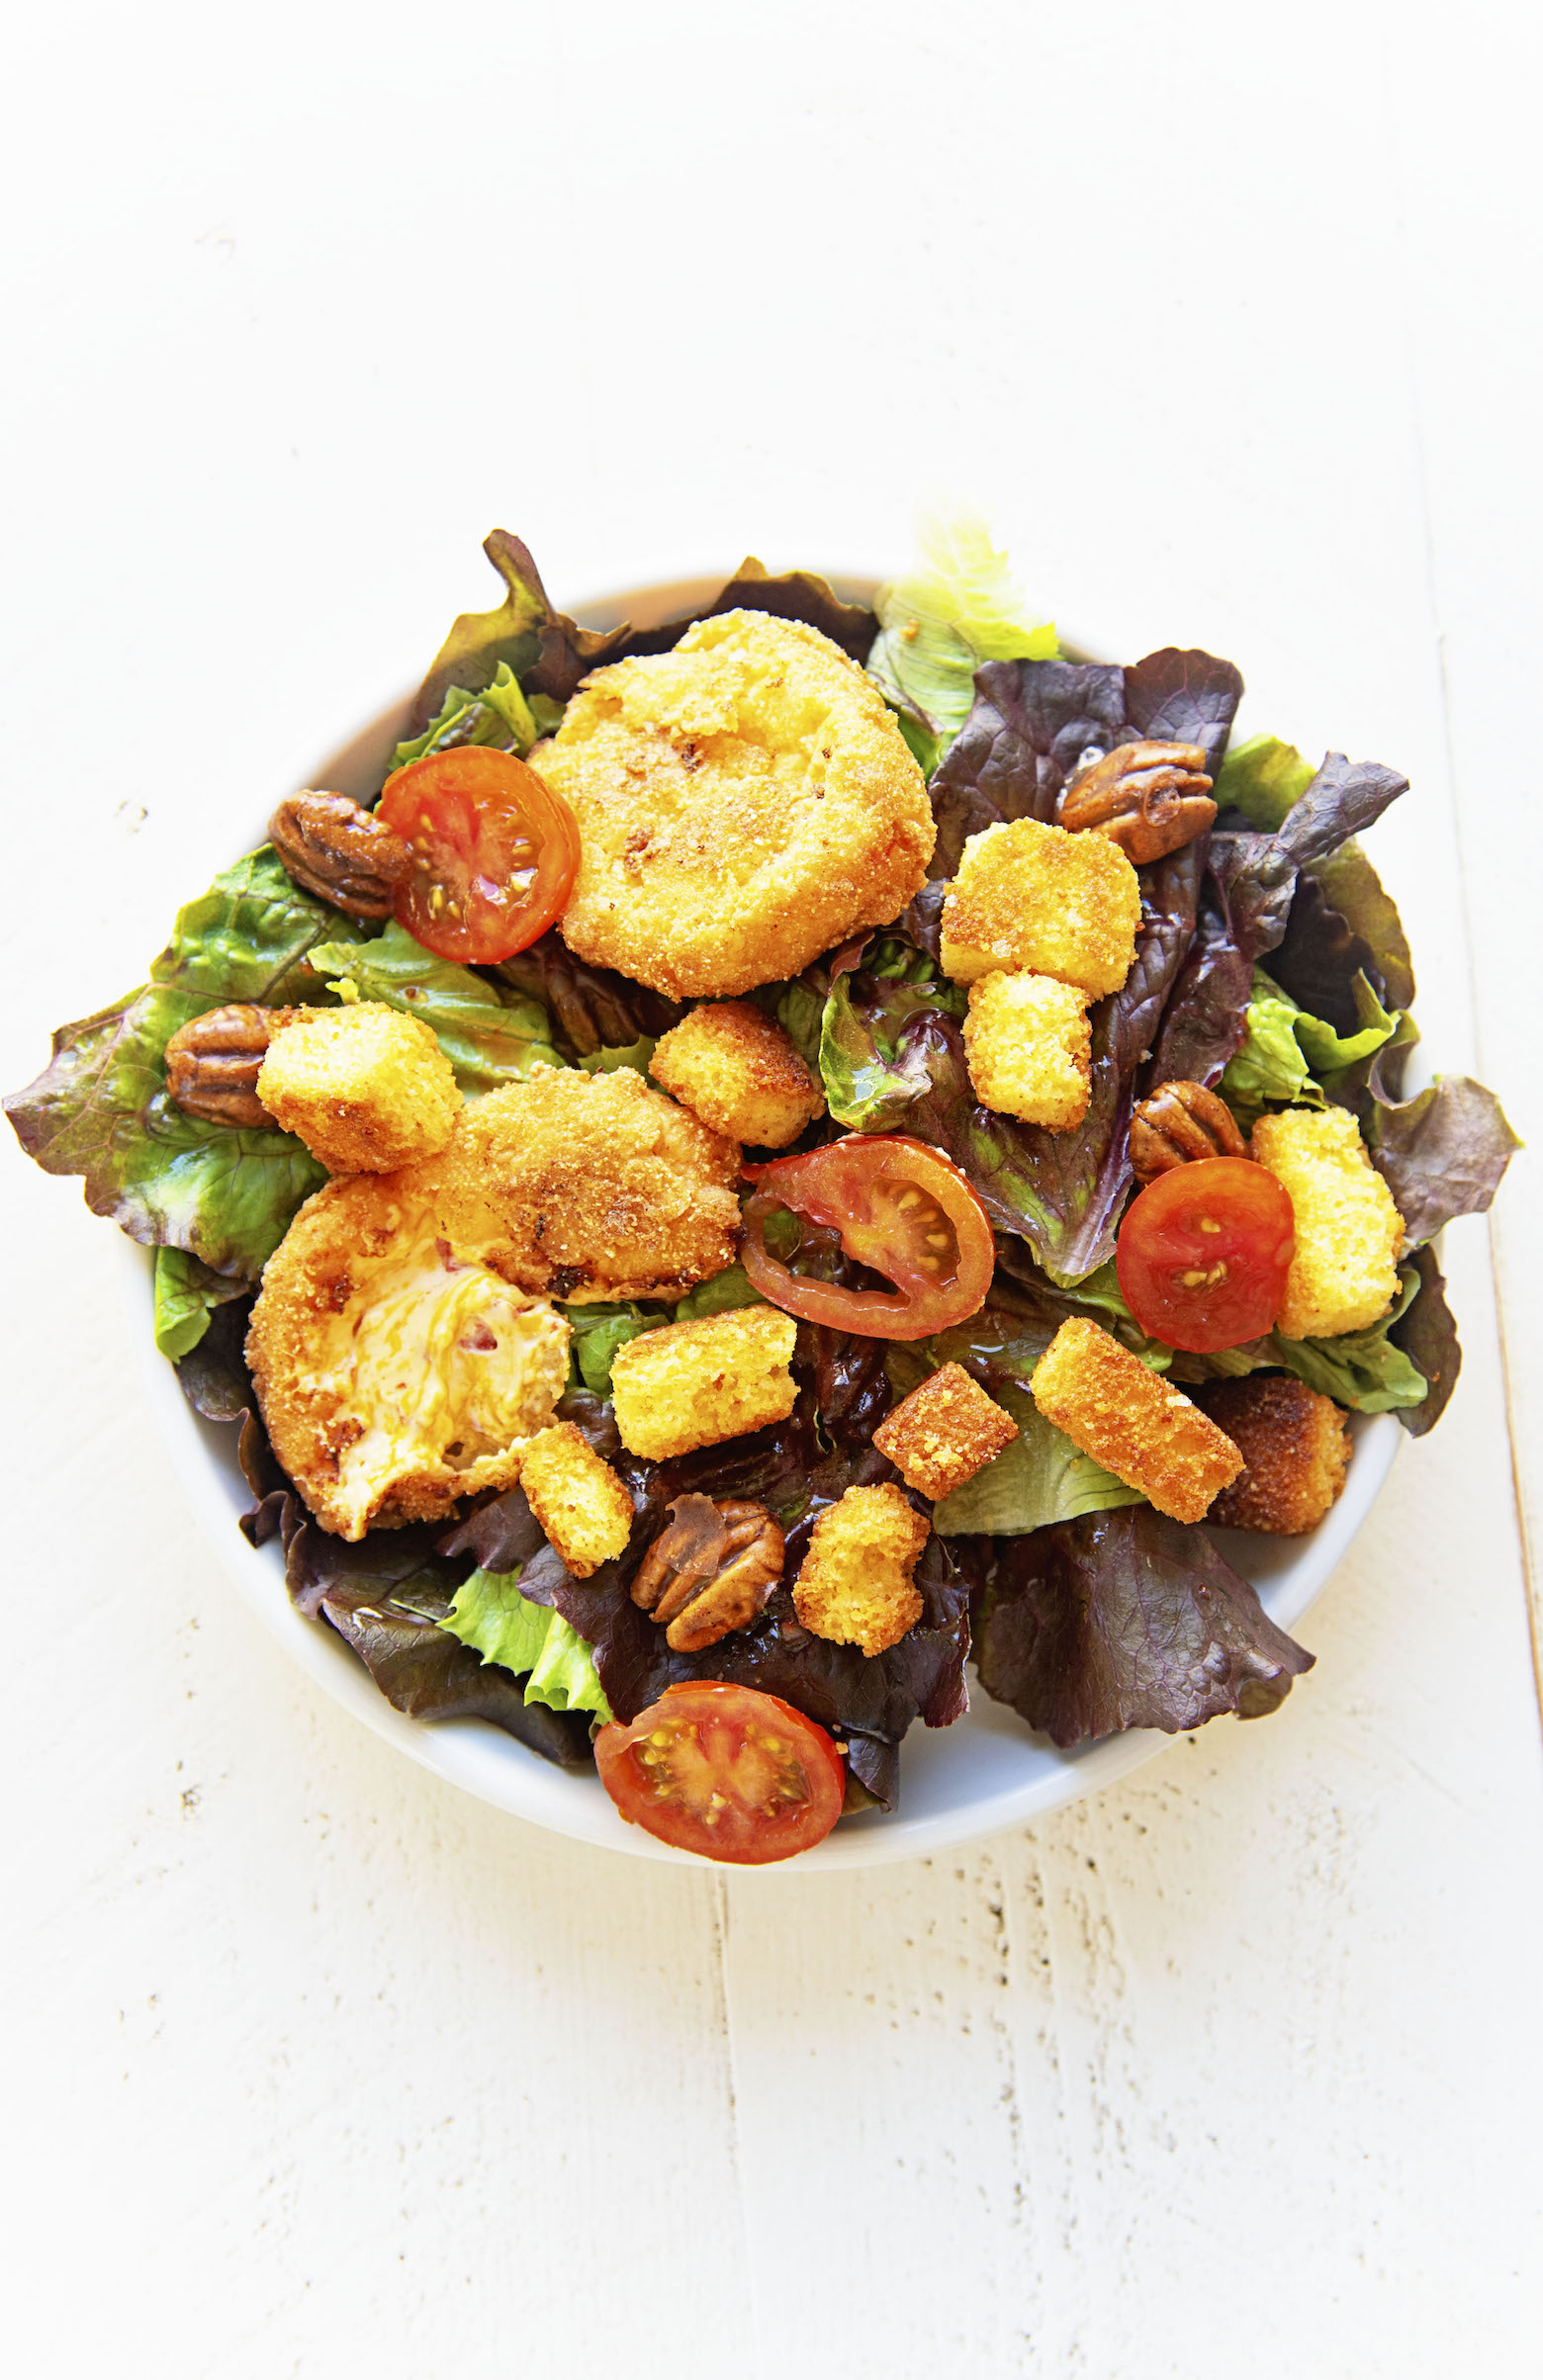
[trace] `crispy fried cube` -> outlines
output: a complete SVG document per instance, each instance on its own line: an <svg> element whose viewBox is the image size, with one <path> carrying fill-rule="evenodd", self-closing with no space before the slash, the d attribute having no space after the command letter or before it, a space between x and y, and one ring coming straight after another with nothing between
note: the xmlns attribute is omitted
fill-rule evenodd
<svg viewBox="0 0 1543 2380"><path fill-rule="evenodd" d="M1091 1030L1087 1015L1088 995L1074 986L1038 973L993 971L972 983L963 1036L971 1082L983 1105L1058 1133L1081 1123L1090 1096Z"/></svg>
<svg viewBox="0 0 1543 2380"><path fill-rule="evenodd" d="M331 1174L384 1173L444 1149L463 1100L434 1032L425 1024L381 1003L360 1002L334 1009L302 1009L272 1037L257 1078L258 1098L282 1128L296 1133Z"/></svg>
<svg viewBox="0 0 1543 2380"><path fill-rule="evenodd" d="M623 1446L631 1453L659 1461L752 1432L790 1415L798 1393L788 1367L796 1337L794 1319L768 1305L721 1313L649 1332L618 1349L611 1366L615 1418Z"/></svg>
<svg viewBox="0 0 1543 2380"><path fill-rule="evenodd" d="M936 1502L960 1488L1018 1437L1016 1423L958 1364L949 1363L932 1373L893 1410L873 1436L873 1446L895 1465L908 1486Z"/></svg>
<svg viewBox="0 0 1543 2380"><path fill-rule="evenodd" d="M1297 1537L1315 1528L1341 1494L1352 1448L1344 1416L1334 1402L1292 1375L1264 1374L1209 1384L1197 1393L1207 1413L1240 1450L1246 1468L1216 1498L1207 1518L1216 1524Z"/></svg>
<svg viewBox="0 0 1543 2380"><path fill-rule="evenodd" d="M622 1482L572 1422L555 1423L530 1440L523 1452L519 1480L537 1522L573 1576L588 1577L606 1560L617 1558L626 1548L634 1519L632 1501Z"/></svg>
<svg viewBox="0 0 1543 2380"><path fill-rule="evenodd" d="M930 1534L929 1526L893 1483L851 1488L816 1520L792 1594L798 1621L812 1632L836 1643L856 1643L870 1658L898 1642L923 1615L924 1603L911 1578Z"/></svg>
<svg viewBox="0 0 1543 2380"><path fill-rule="evenodd" d="M1235 1479L1245 1460L1235 1445L1186 1395L1162 1379L1092 1320L1077 1317L1062 1323L1035 1370L1030 1384L1039 1410L1081 1451L1146 1497L1158 1510L1183 1523L1200 1521L1220 1491Z"/></svg>
<svg viewBox="0 0 1543 2380"><path fill-rule="evenodd" d="M1398 1288L1397 1259L1403 1248L1403 1224L1386 1182L1372 1167L1352 1112L1332 1105L1321 1111L1294 1107L1260 1117L1252 1132L1249 1154L1281 1182L1292 1201L1296 1230L1295 1248L1277 1327L1283 1336L1294 1339L1333 1337L1368 1326L1386 1311Z"/></svg>
<svg viewBox="0 0 1543 2380"><path fill-rule="evenodd" d="M1029 819L995 826L967 838L942 917L942 959L945 970L955 982L968 983L996 970L1023 970L1047 975L1099 997L1120 989L1131 969L1140 909L1139 881L1126 853L1102 836L1072 833Z"/></svg>
<svg viewBox="0 0 1543 2380"><path fill-rule="evenodd" d="M736 1142L783 1148L825 1110L824 1093L783 1029L750 1002L739 1001L700 1006L660 1039L649 1068L652 1078L710 1128Z"/></svg>

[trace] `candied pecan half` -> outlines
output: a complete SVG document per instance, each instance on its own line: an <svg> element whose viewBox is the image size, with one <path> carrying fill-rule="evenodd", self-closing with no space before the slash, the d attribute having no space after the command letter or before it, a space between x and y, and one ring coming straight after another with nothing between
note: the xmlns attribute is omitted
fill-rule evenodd
<svg viewBox="0 0 1543 2380"><path fill-rule="evenodd" d="M765 1607L782 1572L784 1533L760 1504L737 1500L717 1502L696 1494L681 1497L670 1506L671 1522L649 1549L631 1585L632 1600L666 1628L666 1641L674 1651L692 1652L704 1649L730 1632L748 1626Z"/></svg>
<svg viewBox="0 0 1543 2380"><path fill-rule="evenodd" d="M364 920L384 920L392 914L397 885L408 871L411 859L408 844L379 819L344 794L307 789L282 801L268 824L269 838L286 871L298 886L348 914Z"/></svg>
<svg viewBox="0 0 1543 2380"><path fill-rule="evenodd" d="M1057 824L1071 832L1098 832L1122 847L1135 865L1150 862L1187 844L1211 825L1217 814L1203 747L1185 744L1142 742L1115 747L1074 777L1062 793Z"/></svg>
<svg viewBox="0 0 1543 2380"><path fill-rule="evenodd" d="M167 1090L176 1106L193 1116L234 1126L271 1126L275 1120L257 1096L256 1080L273 1034L300 1014L299 1010L266 1008L252 1004L230 1004L191 1019L170 1036L164 1052Z"/></svg>
<svg viewBox="0 0 1543 2380"><path fill-rule="evenodd" d="M1195 1081L1177 1080L1165 1083L1134 1108L1130 1134L1130 1157L1138 1182L1143 1185L1187 1162L1223 1157L1247 1157L1245 1140L1224 1100Z"/></svg>

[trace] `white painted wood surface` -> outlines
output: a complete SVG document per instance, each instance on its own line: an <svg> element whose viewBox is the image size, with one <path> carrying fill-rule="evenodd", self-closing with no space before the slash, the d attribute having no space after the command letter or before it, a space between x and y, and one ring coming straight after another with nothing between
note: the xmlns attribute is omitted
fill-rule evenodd
<svg viewBox="0 0 1543 2380"><path fill-rule="evenodd" d="M35 1072L50 1024L115 997L279 788L415 673L455 610L493 597L475 547L495 519L524 533L564 595L739 559L881 568L904 555L914 495L959 489L989 503L1066 630L1115 653L1192 639L1241 661L1253 725L1405 765L1415 790L1376 835L1415 943L1425 1033L1443 1064L1483 1063L1524 1133L1543 1134L1535 1043L1538 238L1534 21L1515 8L1012 6L465 8L440 18L281 3L255 17L60 7L15 36L7 142L6 936L0 1078ZM853 2375L1531 2375L1538 2367L1542 1773L1516 1499L1539 1512L1536 1194L1519 1168L1494 1223L1507 1347L1502 1368L1486 1225L1449 1235L1467 1368L1443 1428L1403 1457L1392 1490L1304 1631L1319 1664L1268 1725L1219 1724L1056 1822L869 1878L700 1877L586 1853L494 1814L404 1763L314 1692L222 1590L133 1393L113 1252L72 1191L6 1160L9 1531L6 2329L29 2374L468 2376L581 2367L676 2379L819 2366Z"/></svg>

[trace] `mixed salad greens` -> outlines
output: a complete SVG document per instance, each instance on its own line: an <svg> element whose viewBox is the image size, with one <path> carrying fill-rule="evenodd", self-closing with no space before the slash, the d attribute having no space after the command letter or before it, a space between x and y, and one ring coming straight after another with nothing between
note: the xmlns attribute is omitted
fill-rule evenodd
<svg viewBox="0 0 1543 2380"><path fill-rule="evenodd" d="M571 1575L518 1488L479 1500L452 1523L376 1529L354 1543L321 1530L275 1461L252 1392L242 1342L261 1270L325 1171L289 1131L200 1119L170 1098L163 1053L177 1028L231 1002L326 1008L361 997L428 1023L469 1101L548 1066L642 1072L682 1006L572 953L557 927L492 967L435 956L399 922L363 922L301 888L268 846L240 858L182 911L143 987L56 1034L50 1065L5 1106L25 1150L47 1171L82 1176L87 1203L155 1253L154 1335L197 1412L236 1427L254 1545L277 1540L295 1606L343 1636L396 1709L424 1719L483 1718L556 1763L589 1764L594 1726L648 1710L669 1686L706 1680L759 1688L831 1731L845 1748L848 1808L895 1806L899 1742L914 1719L944 1726L964 1713L970 1652L982 1686L1062 1746L1136 1725L1178 1730L1229 1710L1250 1718L1275 1707L1311 1658L1271 1622L1202 1525L1170 1520L1046 1421L1029 1391L1036 1366L1067 1317L1088 1316L1158 1374L1186 1383L1285 1371L1354 1413L1394 1412L1413 1435L1433 1427L1452 1392L1461 1359L1431 1242L1450 1219L1488 1207L1516 1143L1493 1095L1462 1077L1406 1096L1414 979L1400 919L1359 839L1407 784L1393 769L1329 753L1318 767L1270 735L1229 744L1243 679L1229 661L1169 648L1123 667L1061 658L1052 625L1031 616L984 530L970 522L932 536L919 571L856 605L804 572L772 576L748 561L706 611L761 610L816 627L872 675L925 773L939 833L928 879L897 921L754 993L819 1078L830 1112L800 1147L846 1132L907 1135L944 1152L974 1191L996 1235L996 1271L981 1310L953 1329L902 1343L801 1322L792 1416L750 1435L657 1463L623 1449L609 1395L617 1351L661 1325L756 1305L759 1293L737 1264L674 1303L568 1304L573 1367L559 1411L624 1480L638 1517L628 1557ZM1130 1122L1137 1100L1173 1077L1216 1088L1242 1128L1281 1106L1348 1109L1406 1224L1398 1299L1371 1327L1320 1340L1268 1335L1209 1354L1177 1351L1140 1329L1119 1284L1116 1234L1134 1188ZM1129 980L1092 1010L1091 1093L1081 1124L1055 1133L981 1104L966 1062L964 993L941 965L941 914L967 838L1009 821L1054 822L1061 793L1092 751L1150 738L1202 748L1219 811L1213 830L1138 870L1142 921ZM899 1399L947 1363L961 1366L1019 1424L1016 1444L938 1505L916 1577L924 1614L901 1641L872 1657L799 1628L781 1588L758 1622L696 1654L676 1653L628 1590L639 1559L681 1497L752 1498L783 1528L790 1578L816 1520L852 1486L892 1476L872 1434ZM528 754L592 668L672 648L686 624L589 631L554 610L525 547L500 531L486 546L507 588L499 610L460 618L424 680L393 768L462 746ZM834 1229L789 1221L779 1256L804 1279L862 1285L869 1278Z"/></svg>

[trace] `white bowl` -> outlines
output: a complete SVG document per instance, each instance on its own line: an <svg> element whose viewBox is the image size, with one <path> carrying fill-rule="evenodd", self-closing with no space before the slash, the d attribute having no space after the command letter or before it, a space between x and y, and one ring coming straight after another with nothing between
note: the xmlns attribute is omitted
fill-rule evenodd
<svg viewBox="0 0 1543 2380"><path fill-rule="evenodd" d="M623 1822L593 1774L557 1769L485 1720L418 1723L395 1712L335 1631L295 1612L285 1588L283 1554L277 1543L253 1549L235 1525L252 1500L236 1461L234 1429L202 1421L185 1401L172 1367L153 1350L151 1254L125 1241L126 1286L152 1410L224 1573L302 1668L377 1733L426 1768L498 1807L563 1835L638 1857L699 1867L703 1864ZM900 1808L852 1818L791 1865L800 1870L862 1868L948 1849L1077 1800L1130 1773L1174 1739L1154 1730L1134 1731L1062 1752L973 1683L969 1716L946 1730L914 1725L900 1750ZM1269 1617L1290 1631L1320 1593L1382 1488L1405 1433L1393 1414L1351 1418L1355 1449L1343 1495L1307 1540L1275 1540L1225 1530L1215 1533L1229 1562L1255 1584ZM372 794L406 718L404 700L319 766L307 782ZM599 626L629 616L643 624L668 619L717 591L716 577L587 605L582 616ZM836 580L839 591L859 600L872 593L871 582ZM259 821L241 848L263 839ZM735 1874L784 1874L776 1867Z"/></svg>

